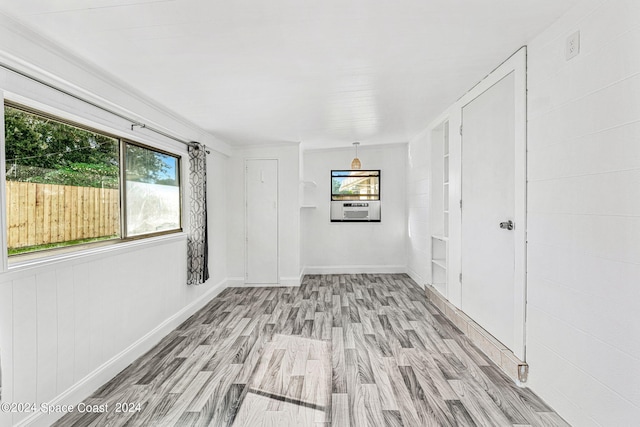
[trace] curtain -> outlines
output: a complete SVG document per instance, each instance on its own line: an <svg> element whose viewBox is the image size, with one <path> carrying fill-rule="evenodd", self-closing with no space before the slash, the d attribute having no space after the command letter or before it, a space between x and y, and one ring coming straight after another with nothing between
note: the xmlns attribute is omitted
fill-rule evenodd
<svg viewBox="0 0 640 427"><path fill-rule="evenodd" d="M194 143L188 147L189 157L190 204L190 217L188 239L188 285L198 285L203 283L209 278L208 261L207 213L206 180L206 149L201 143Z"/></svg>

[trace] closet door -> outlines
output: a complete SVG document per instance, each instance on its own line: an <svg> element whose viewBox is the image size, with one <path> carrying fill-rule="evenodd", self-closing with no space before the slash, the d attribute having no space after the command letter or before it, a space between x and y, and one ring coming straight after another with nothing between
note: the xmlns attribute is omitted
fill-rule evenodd
<svg viewBox="0 0 640 427"><path fill-rule="evenodd" d="M462 111L462 247L462 281L461 308L480 325L514 352L517 341L516 334L522 334L523 324L517 325L516 304L523 304L516 301L515 258L516 235L513 230L515 218L515 86L514 73L511 73L466 105Z"/></svg>
<svg viewBox="0 0 640 427"><path fill-rule="evenodd" d="M279 262L278 247L278 161L270 159L250 159L245 161L246 233L246 249L245 282L251 284L275 284L279 283L278 266Z"/></svg>

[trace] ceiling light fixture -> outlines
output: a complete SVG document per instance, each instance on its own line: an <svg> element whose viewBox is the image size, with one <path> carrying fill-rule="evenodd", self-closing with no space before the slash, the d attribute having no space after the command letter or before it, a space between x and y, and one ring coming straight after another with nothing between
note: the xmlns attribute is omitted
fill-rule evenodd
<svg viewBox="0 0 640 427"><path fill-rule="evenodd" d="M361 169L361 163L358 157L358 146L361 144L358 142L354 142L353 145L355 146L356 154L354 158L351 163L351 169L353 170L357 170Z"/></svg>

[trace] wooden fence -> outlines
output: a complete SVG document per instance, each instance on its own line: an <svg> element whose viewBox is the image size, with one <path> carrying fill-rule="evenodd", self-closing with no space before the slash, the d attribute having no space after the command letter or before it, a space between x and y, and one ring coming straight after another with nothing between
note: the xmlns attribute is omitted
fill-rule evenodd
<svg viewBox="0 0 640 427"><path fill-rule="evenodd" d="M8 231L8 248L15 248L110 236L119 234L119 193L117 189L108 189L6 181L6 188Z"/></svg>

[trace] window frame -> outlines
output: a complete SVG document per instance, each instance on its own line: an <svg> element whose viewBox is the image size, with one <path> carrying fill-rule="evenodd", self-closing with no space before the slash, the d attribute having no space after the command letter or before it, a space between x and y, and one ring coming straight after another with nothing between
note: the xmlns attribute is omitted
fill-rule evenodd
<svg viewBox="0 0 640 427"><path fill-rule="evenodd" d="M6 148L5 107L9 107L17 110L89 132L95 133L116 140L118 148L118 161L119 223L120 235L112 239L39 250L12 255L8 254L7 226L9 225L5 191L0 199L2 212L1 230L2 236L2 271L7 271L15 267L34 262L39 263L48 259L56 259L60 255L65 258L80 255L84 253L129 242L136 242L146 239L156 239L165 236L184 233L184 207L185 189L183 175L183 161L184 153L174 152L135 139L129 136L64 117L65 114L74 114L58 110L54 113L8 99L0 92L0 98L3 108L0 124L2 128L2 144L0 148L0 159L3 169L0 175L0 183L6 187ZM177 167L176 177L178 181L179 195L179 226L174 229L142 234L133 236L126 236L126 174L125 151L126 144L132 145L175 158Z"/></svg>
<svg viewBox="0 0 640 427"><path fill-rule="evenodd" d="M184 227L183 220L184 216L183 211L183 191L182 168L182 156L138 142L133 141L128 138L120 138L120 161L122 165L126 165L126 144L135 146L176 158L177 162L177 176L179 192L179 204L180 208L179 215L179 227L176 229L143 234L132 236L121 237L122 240L137 240L142 238L153 237L182 232ZM120 167L120 184L124 186L125 190L120 192L121 214L120 224L121 230L121 236L126 235L127 227L126 178L126 167Z"/></svg>
<svg viewBox="0 0 640 427"><path fill-rule="evenodd" d="M346 202L356 202L381 201L381 169L364 169L360 170L344 169L331 169L330 198L331 201ZM333 193L333 178L341 178L344 177L364 177L362 178L371 177L376 177L378 181L377 193L372 193L373 198L360 198L362 195L339 195ZM343 172L356 173L353 176L349 175L334 175L334 173L338 174Z"/></svg>

